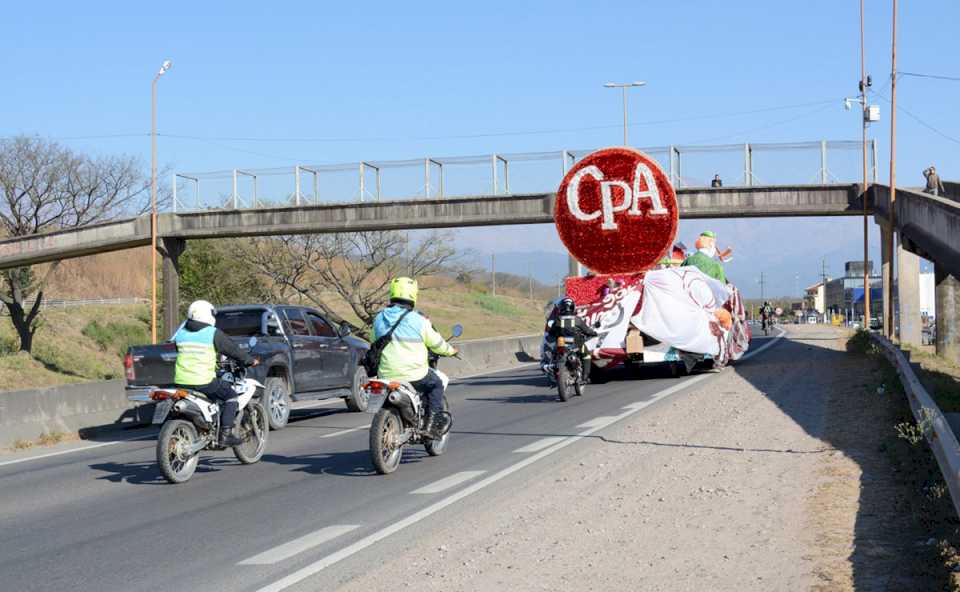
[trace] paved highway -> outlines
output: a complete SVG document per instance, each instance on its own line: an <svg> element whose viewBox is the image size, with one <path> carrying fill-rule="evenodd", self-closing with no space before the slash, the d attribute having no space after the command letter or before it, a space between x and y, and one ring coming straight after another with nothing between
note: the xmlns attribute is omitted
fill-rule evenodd
<svg viewBox="0 0 960 592"><path fill-rule="evenodd" d="M459 380L448 391L456 423L447 455L432 459L420 448L409 449L397 474L377 477L369 460L367 427L372 415L347 413L338 405L319 405L301 411L287 429L271 434L267 453L259 464L241 467L231 454L206 455L191 482L177 486L166 484L156 468L152 435L146 430L133 433L134 440L16 462L0 456L0 590L229 590L234 591L330 589L403 546L405 539L469 510L472 501L494 488L518 488L549 473L550 464L563 462L565 449L619 421L714 376L711 372L679 380L660 378L615 381L590 387L585 397L562 404L533 367ZM764 339L754 341L754 353L760 352Z"/></svg>

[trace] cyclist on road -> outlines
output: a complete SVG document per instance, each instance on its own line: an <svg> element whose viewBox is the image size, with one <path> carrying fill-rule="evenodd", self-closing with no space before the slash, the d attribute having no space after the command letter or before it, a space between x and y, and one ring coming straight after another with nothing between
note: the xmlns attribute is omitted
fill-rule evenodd
<svg viewBox="0 0 960 592"><path fill-rule="evenodd" d="M760 311L762 322L762 327L765 333L772 324L773 316L774 312L772 307L768 301L765 301Z"/></svg>

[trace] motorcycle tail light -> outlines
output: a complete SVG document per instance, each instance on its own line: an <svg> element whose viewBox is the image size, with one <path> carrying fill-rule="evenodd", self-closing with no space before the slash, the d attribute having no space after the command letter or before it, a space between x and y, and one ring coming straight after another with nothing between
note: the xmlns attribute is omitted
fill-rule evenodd
<svg viewBox="0 0 960 592"><path fill-rule="evenodd" d="M557 346L562 348L566 346L566 341L565 337L561 336L560 335L557 339Z"/></svg>
<svg viewBox="0 0 960 592"><path fill-rule="evenodd" d="M384 387L383 383L377 382L369 382L364 386L364 390L371 394L376 394L378 395L383 393Z"/></svg>
<svg viewBox="0 0 960 592"><path fill-rule="evenodd" d="M178 389L172 394L172 398L177 399L177 400L186 398L189 394L188 391L182 389Z"/></svg>
<svg viewBox="0 0 960 592"><path fill-rule="evenodd" d="M170 398L170 394L165 391L158 390L154 391L150 394L150 398L154 401L162 401Z"/></svg>
<svg viewBox="0 0 960 592"><path fill-rule="evenodd" d="M392 391L394 391L400 389L401 385L399 382L394 381L389 383L388 388Z"/></svg>

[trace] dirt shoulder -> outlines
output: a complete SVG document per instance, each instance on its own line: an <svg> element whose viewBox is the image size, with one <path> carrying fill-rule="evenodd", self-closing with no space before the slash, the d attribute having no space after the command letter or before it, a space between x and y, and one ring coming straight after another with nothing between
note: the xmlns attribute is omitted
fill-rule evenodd
<svg viewBox="0 0 960 592"><path fill-rule="evenodd" d="M445 515L446 524L418 538L399 555L343 585L344 590L418 589L423 590L804 590L929 589L930 570L901 565L935 556L912 515L889 516L906 509L904 487L888 477L892 461L881 448L897 414L874 390L881 378L873 360L844 352L845 335L830 327L792 327L793 339L783 341L761 356L702 383L691 393L673 397L558 458L542 462L523 476L527 483L508 482L499 490Z"/></svg>

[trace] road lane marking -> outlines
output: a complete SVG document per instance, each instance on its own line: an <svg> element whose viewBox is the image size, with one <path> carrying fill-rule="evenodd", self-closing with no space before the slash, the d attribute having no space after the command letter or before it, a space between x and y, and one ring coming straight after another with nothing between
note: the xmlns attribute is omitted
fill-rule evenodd
<svg viewBox="0 0 960 592"><path fill-rule="evenodd" d="M333 525L318 530L283 544L277 546L269 550L239 562L237 565L272 565L301 553L357 529L361 525Z"/></svg>
<svg viewBox="0 0 960 592"><path fill-rule="evenodd" d="M52 457L109 446L117 444L157 438L157 434L151 434L146 436L140 436L133 438L106 442L94 444L87 446L27 457L18 459L0 462L0 466L12 465L29 461Z"/></svg>
<svg viewBox="0 0 960 592"><path fill-rule="evenodd" d="M316 401L302 402L295 402L290 405L291 410L296 410L307 409L316 407L333 405L342 403L338 397L337 399L328 399Z"/></svg>
<svg viewBox="0 0 960 592"><path fill-rule="evenodd" d="M580 428L592 428L598 425L604 425L613 418L609 416L602 416L590 420L575 427Z"/></svg>
<svg viewBox="0 0 960 592"><path fill-rule="evenodd" d="M320 438L331 438L350 433L357 431L368 429L371 427L371 424L366 424L366 425L354 427L334 432L320 436Z"/></svg>
<svg viewBox="0 0 960 592"><path fill-rule="evenodd" d="M564 439L564 436L557 436L553 437L547 437L536 441L513 451L515 453L527 453L536 452L553 445Z"/></svg>
<svg viewBox="0 0 960 592"><path fill-rule="evenodd" d="M554 445L525 458L490 476L468 486L429 506L383 528L272 583L260 588L258 592L280 592L369 547L384 539L417 523L453 504L495 483L616 422L635 414L642 408L637 408L612 417L607 424L586 430L574 436L566 437ZM661 398L668 396L713 376L713 374L702 374L687 379L665 390ZM652 404L658 399L651 399L644 406Z"/></svg>
<svg viewBox="0 0 960 592"><path fill-rule="evenodd" d="M429 494L440 493L485 473L485 470L478 470L474 471L467 471L459 472L442 479L413 491L412 494Z"/></svg>

